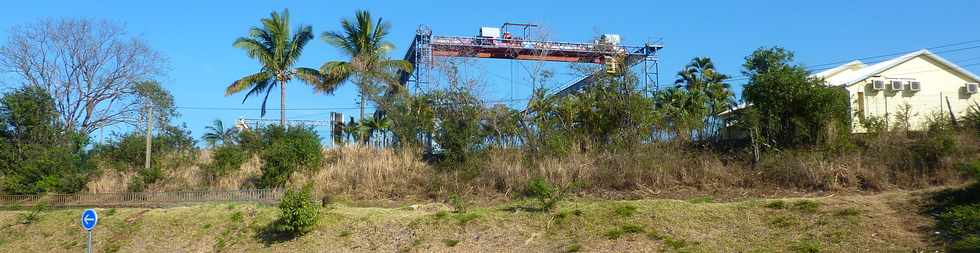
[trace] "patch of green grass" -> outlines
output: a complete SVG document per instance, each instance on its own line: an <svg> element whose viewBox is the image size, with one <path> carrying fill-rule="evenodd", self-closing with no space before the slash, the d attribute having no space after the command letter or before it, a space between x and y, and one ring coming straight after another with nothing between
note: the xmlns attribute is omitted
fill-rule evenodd
<svg viewBox="0 0 980 253"><path fill-rule="evenodd" d="M765 207L773 209L785 209L787 208L787 204L785 201L781 200L775 200L777 201L772 201L766 204Z"/></svg>
<svg viewBox="0 0 980 253"><path fill-rule="evenodd" d="M350 237L348 236L352 235L352 231L347 229L343 229L345 230L341 230L338 234L338 237Z"/></svg>
<svg viewBox="0 0 980 253"><path fill-rule="evenodd" d="M811 213L815 213L818 209L820 205L819 203L814 201L808 200L799 200L801 201L797 201L793 204L793 208L802 212Z"/></svg>
<svg viewBox="0 0 980 253"><path fill-rule="evenodd" d="M666 245L676 250L678 250L688 246L688 245L687 241L682 239L678 240L676 240L672 238L665 238L664 243Z"/></svg>
<svg viewBox="0 0 980 253"><path fill-rule="evenodd" d="M810 239L806 239L797 242L790 248L793 252L804 253L817 253L821 252L821 246L819 242Z"/></svg>
<svg viewBox="0 0 980 253"><path fill-rule="evenodd" d="M448 217L449 216L449 212L445 211L440 211L434 214L434 218L440 220Z"/></svg>
<svg viewBox="0 0 980 253"><path fill-rule="evenodd" d="M786 228L794 226L798 224L798 222L794 217L785 215L781 215L783 216L777 216L771 219L769 223L771 225L778 228Z"/></svg>
<svg viewBox="0 0 980 253"><path fill-rule="evenodd" d="M210 223L206 223L202 225L201 228L206 230L210 228L211 228L212 225Z"/></svg>
<svg viewBox="0 0 980 253"><path fill-rule="evenodd" d="M643 226L639 225L631 224L628 224L608 230L604 235L608 239L614 240L618 239L624 235L628 234L632 234L641 233L645 230Z"/></svg>
<svg viewBox="0 0 980 253"><path fill-rule="evenodd" d="M580 252L582 248L580 244L576 243L572 243L564 247L563 252L569 253Z"/></svg>
<svg viewBox="0 0 980 253"><path fill-rule="evenodd" d="M852 207L847 207L849 208L840 209L834 212L834 215L842 217L850 217L859 215L863 212L860 209Z"/></svg>
<svg viewBox="0 0 980 253"><path fill-rule="evenodd" d="M621 227L621 230L628 234L642 233L645 229L644 226L640 225L632 224L626 224Z"/></svg>
<svg viewBox="0 0 980 253"><path fill-rule="evenodd" d="M230 220L235 223L239 223L243 221L243 215L241 211L237 211L231 214Z"/></svg>
<svg viewBox="0 0 980 253"><path fill-rule="evenodd" d="M452 217L456 220L456 221L458 225L465 225L471 221L472 221L482 216L478 215L480 214L472 213L464 213L462 214L457 214Z"/></svg>
<svg viewBox="0 0 980 253"><path fill-rule="evenodd" d="M115 208L111 208L109 209L108 209L105 216L107 217L110 216L114 215L117 211L117 209Z"/></svg>
<svg viewBox="0 0 980 253"><path fill-rule="evenodd" d="M446 246L451 247L453 247L459 244L460 242L460 240L452 239L445 239L442 241Z"/></svg>
<svg viewBox="0 0 980 253"><path fill-rule="evenodd" d="M698 204L709 203L714 203L714 201L713 197L708 196L704 196L702 197L698 197L687 200L690 203Z"/></svg>
<svg viewBox="0 0 980 253"><path fill-rule="evenodd" d="M619 216L624 217L630 217L637 213L637 207L633 205L627 204L616 207L614 210L614 213Z"/></svg>
<svg viewBox="0 0 980 253"><path fill-rule="evenodd" d="M568 211L560 211L554 215L552 219L553 219L554 223L559 225L564 223L565 219L568 217L570 212Z"/></svg>
<svg viewBox="0 0 980 253"><path fill-rule="evenodd" d="M649 239L654 240L662 240L667 237L666 236L659 233L659 232L652 230L646 234Z"/></svg>
<svg viewBox="0 0 980 253"><path fill-rule="evenodd" d="M624 231L617 227L609 230L605 233L602 235L608 239L613 240L618 239L624 235L625 233Z"/></svg>

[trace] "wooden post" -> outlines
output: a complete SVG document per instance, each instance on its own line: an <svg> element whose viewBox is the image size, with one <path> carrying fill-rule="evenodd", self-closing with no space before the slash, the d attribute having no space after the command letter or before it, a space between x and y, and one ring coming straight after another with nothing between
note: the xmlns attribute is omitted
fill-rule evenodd
<svg viewBox="0 0 980 253"><path fill-rule="evenodd" d="M145 159L145 164L144 169L148 170L150 169L151 153L152 131L152 123L153 125L152 118L153 113L152 110L152 102L149 102L147 108L147 121L146 136Z"/></svg>

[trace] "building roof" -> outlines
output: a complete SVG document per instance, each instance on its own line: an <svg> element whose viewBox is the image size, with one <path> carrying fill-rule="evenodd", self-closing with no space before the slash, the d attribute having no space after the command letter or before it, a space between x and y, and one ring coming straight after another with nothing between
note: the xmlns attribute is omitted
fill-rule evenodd
<svg viewBox="0 0 980 253"><path fill-rule="evenodd" d="M876 75L919 56L927 57L936 61L943 65L945 69L953 71L969 77L975 81L980 81L980 77L964 69L925 49L917 51L871 65L860 68L853 72L835 75L843 70L854 66L858 64L864 65L858 61L853 61L843 65L811 75L813 77L820 77L825 78L826 84L832 86L849 86Z"/></svg>

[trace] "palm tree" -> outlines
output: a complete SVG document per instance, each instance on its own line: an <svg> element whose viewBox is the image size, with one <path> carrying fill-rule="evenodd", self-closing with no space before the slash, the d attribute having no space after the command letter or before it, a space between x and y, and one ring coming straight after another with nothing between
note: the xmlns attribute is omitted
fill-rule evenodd
<svg viewBox="0 0 980 253"><path fill-rule="evenodd" d="M402 90L398 83L397 70L411 72L412 66L408 61L388 59L387 54L395 48L392 43L385 41L385 37L389 34L390 24L382 19L372 20L370 13L363 10L357 10L354 19L345 19L341 21L342 31L322 32L321 39L326 43L338 48L349 57L349 61L331 61L322 65L320 72L324 74L329 83L342 83L350 80L360 89L360 119L364 121L365 97L373 98L378 93L379 87L376 87L377 82L385 82L388 94L394 94Z"/></svg>
<svg viewBox="0 0 980 253"><path fill-rule="evenodd" d="M209 146L212 147L216 146L219 142L224 145L225 144L230 144L234 143L234 138L236 129L234 127L225 129L223 126L223 122L219 119L215 119L212 123L212 125L206 127L207 132L202 137Z"/></svg>
<svg viewBox="0 0 980 253"><path fill-rule="evenodd" d="M344 126L343 131L345 134L347 139L355 142L358 140L360 127L358 123L358 122L355 121L353 117L350 117L349 121Z"/></svg>
<svg viewBox="0 0 980 253"><path fill-rule="evenodd" d="M686 67L678 73L678 78L675 82L679 88L682 87L686 89L688 94L687 109L690 116L702 120L704 124L698 124L699 138L704 138L707 132L715 132L705 128L710 128L717 127L717 122L710 122L717 119L713 116L727 109L733 103L733 93L729 90L729 85L725 82L729 77L716 71L711 59L706 57L694 57Z"/></svg>
<svg viewBox="0 0 980 253"><path fill-rule="evenodd" d="M237 80L227 87L225 94L227 96L251 88L244 98L265 93L261 108L261 114L264 118L266 111L266 102L270 93L277 85L280 89L280 124L285 127L286 117L285 113L286 83L295 78L313 86L316 91L330 94L336 87L335 83L325 81L323 75L316 69L293 66L300 56L305 45L314 37L310 26L299 25L292 35L289 26L289 15L286 9L280 14L272 11L269 18L261 19L262 27L251 27L248 37L240 37L232 44L236 47L245 50L250 58L258 60L262 66L259 72L248 75Z"/></svg>

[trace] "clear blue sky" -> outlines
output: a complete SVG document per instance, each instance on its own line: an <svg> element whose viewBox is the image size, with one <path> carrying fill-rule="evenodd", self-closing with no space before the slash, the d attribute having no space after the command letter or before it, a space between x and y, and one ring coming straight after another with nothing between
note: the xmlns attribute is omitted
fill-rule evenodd
<svg viewBox="0 0 980 253"><path fill-rule="evenodd" d="M223 97L224 88L233 80L259 69L257 63L230 44L272 11L289 8L293 23L312 25L315 33L339 29L339 19L353 15L355 9L366 9L394 24L390 40L398 46L392 57L402 57L418 25L425 24L440 35L474 35L480 26L498 26L507 21L536 23L545 27L553 40L586 42L599 33L621 33L626 44L637 44L662 38L665 46L662 56L662 83L672 82L675 73L694 56L710 56L721 71L737 76L744 57L758 47L776 45L795 51L800 64L815 65L980 39L980 1L966 0L944 1L593 1L248 1L221 3L215 1L7 1L0 19L0 41L6 41L6 30L11 26L51 17L81 17L105 19L124 23L129 31L146 39L152 47L169 57L170 71L162 81L175 95L177 105L183 107L259 107L260 98L241 103L244 94ZM509 62L487 61L465 70L468 76L484 80L487 99L509 98L511 80L518 83L514 97L526 97L529 89L519 71L511 76ZM287 91L287 108L330 108L355 106L355 88L349 84L331 96L313 94L311 88L292 82ZM223 119L228 126L238 117L258 117L258 110L243 111L182 109L178 122L186 122L197 137L214 118ZM339 52L318 40L308 45L298 65L316 67L328 60L341 59ZM939 54L958 64L980 63L980 48ZM289 119L325 119L330 111L287 111ZM557 74L554 87L574 78L564 65L549 65ZM269 100L270 107L278 108L278 97L275 93ZM980 74L980 64L965 68ZM266 118L278 118L278 112L270 111ZM734 88L738 92L743 81L735 81ZM339 110L353 116L356 110ZM960 47L980 46L976 43Z"/></svg>

